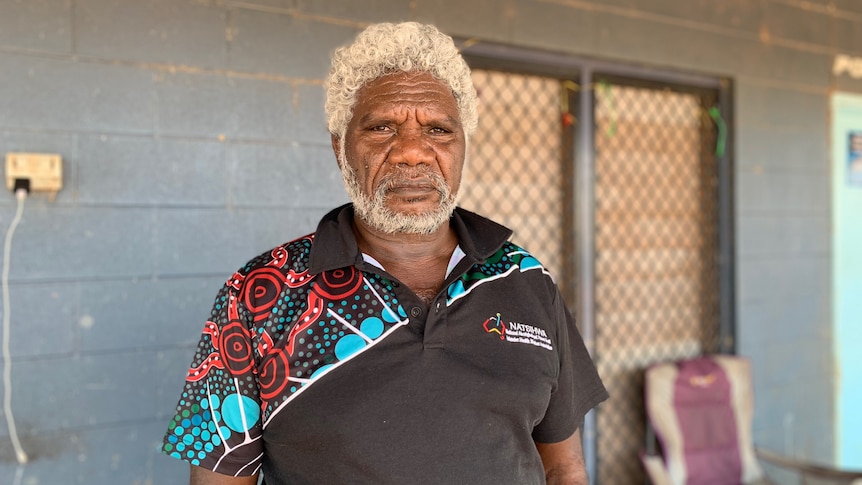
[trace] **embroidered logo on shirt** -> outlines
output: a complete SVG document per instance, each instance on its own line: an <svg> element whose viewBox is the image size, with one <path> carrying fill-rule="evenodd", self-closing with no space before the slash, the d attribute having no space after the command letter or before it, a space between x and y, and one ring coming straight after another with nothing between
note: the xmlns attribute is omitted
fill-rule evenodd
<svg viewBox="0 0 862 485"><path fill-rule="evenodd" d="M527 324L518 322L504 322L500 313L496 313L496 315L488 318L483 324L486 333L495 333L499 335L500 340L512 343L528 344L549 350L553 350L552 341L548 336L544 329Z"/></svg>
<svg viewBox="0 0 862 485"><path fill-rule="evenodd" d="M488 318L484 323L484 328L487 333L495 333L499 334L501 340L505 339L506 328L504 323L502 321L500 313L498 313L493 317Z"/></svg>

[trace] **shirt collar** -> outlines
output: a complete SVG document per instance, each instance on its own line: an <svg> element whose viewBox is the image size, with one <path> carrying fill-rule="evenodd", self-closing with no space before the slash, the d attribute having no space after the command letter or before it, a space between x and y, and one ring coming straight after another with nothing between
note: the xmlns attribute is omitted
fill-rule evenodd
<svg viewBox="0 0 862 485"><path fill-rule="evenodd" d="M331 211L323 217L318 226L309 257L309 272L316 274L352 265L361 267L364 261L353 233L353 221L354 213L352 204L346 204ZM511 230L482 216L458 207L453 213L450 222L458 237L459 245L467 257L475 261L483 261L497 251L508 239L513 234Z"/></svg>

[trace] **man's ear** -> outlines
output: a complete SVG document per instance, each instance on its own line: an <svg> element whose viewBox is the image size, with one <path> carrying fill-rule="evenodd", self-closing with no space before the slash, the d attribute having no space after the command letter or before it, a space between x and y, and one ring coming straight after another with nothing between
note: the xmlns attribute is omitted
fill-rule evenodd
<svg viewBox="0 0 862 485"><path fill-rule="evenodd" d="M331 143L339 168L341 167L340 152L341 143L341 139L336 136L335 134L331 134Z"/></svg>

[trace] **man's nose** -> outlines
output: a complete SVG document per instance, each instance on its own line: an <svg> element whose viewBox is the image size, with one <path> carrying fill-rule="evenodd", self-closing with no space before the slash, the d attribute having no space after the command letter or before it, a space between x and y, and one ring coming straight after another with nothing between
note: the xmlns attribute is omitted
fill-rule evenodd
<svg viewBox="0 0 862 485"><path fill-rule="evenodd" d="M410 165L429 164L433 163L434 153L429 143L420 131L416 130L405 130L404 132L400 132L396 135L389 159L390 163L397 165L402 164Z"/></svg>

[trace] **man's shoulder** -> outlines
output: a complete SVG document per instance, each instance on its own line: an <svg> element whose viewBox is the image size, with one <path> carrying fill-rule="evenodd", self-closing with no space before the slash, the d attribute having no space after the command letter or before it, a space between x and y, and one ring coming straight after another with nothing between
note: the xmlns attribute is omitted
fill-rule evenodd
<svg viewBox="0 0 862 485"><path fill-rule="evenodd" d="M490 283L508 285L515 284L519 287L537 294L551 295L555 287L554 281L550 273L540 261L524 248L508 241L501 245L499 249L482 261L478 262L450 286L448 291L450 302L466 296L473 291Z"/></svg>
<svg viewBox="0 0 862 485"><path fill-rule="evenodd" d="M548 270L540 261L540 260L526 249L508 240L501 246L499 250L486 260L486 265L490 260L497 268L505 268L515 266L522 272L529 270L539 270L540 273L550 276ZM508 261L508 265L499 265L500 260Z"/></svg>
<svg viewBox="0 0 862 485"><path fill-rule="evenodd" d="M315 237L315 233L311 233L284 243L268 250L249 260L238 272L240 274L248 274L254 271L266 269L277 270L283 270L286 274L290 271L295 272L302 272L307 271L309 256Z"/></svg>

